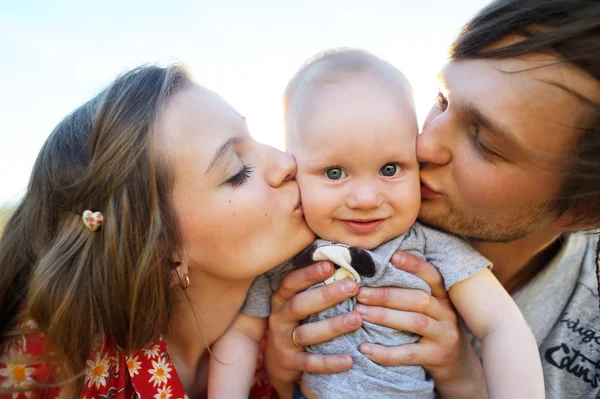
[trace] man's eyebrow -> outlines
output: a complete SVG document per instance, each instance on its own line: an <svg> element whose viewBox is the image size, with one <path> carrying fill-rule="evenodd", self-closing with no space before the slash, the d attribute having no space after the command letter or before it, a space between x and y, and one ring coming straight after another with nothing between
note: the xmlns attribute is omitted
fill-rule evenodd
<svg viewBox="0 0 600 399"><path fill-rule="evenodd" d="M242 140L240 137L231 137L222 144L217 150L205 173L208 173L212 169L218 165L223 161L224 157L230 148L234 145L238 143Z"/></svg>
<svg viewBox="0 0 600 399"><path fill-rule="evenodd" d="M514 142L513 136L509 133L509 129L508 129L500 123L491 119L485 115L472 103L465 103L464 106L464 111L466 115L477 123L481 125L491 132L498 136L501 136L505 139L510 142Z"/></svg>

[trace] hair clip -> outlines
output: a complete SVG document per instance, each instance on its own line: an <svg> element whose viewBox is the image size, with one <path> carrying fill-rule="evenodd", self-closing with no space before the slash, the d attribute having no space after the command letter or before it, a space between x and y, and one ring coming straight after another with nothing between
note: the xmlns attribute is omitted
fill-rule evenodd
<svg viewBox="0 0 600 399"><path fill-rule="evenodd" d="M100 212L93 212L89 210L85 210L82 215L83 222L90 231L95 231L100 228L103 223L103 214Z"/></svg>
<svg viewBox="0 0 600 399"><path fill-rule="evenodd" d="M88 230L93 231L91 232L98 230L102 226L103 222L103 214L100 212L93 212L90 210L86 210L82 213L70 208L64 206L59 204L55 205L73 213L77 214L81 216L84 224Z"/></svg>

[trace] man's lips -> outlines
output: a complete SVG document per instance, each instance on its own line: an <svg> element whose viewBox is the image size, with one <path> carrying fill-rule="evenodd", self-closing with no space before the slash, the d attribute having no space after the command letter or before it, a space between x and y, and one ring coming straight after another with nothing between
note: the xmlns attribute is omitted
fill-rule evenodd
<svg viewBox="0 0 600 399"><path fill-rule="evenodd" d="M437 198L441 196L441 194L440 193L434 190L427 185L421 181L421 186L420 184L421 192L421 197L424 198L430 198L428 199Z"/></svg>
<svg viewBox="0 0 600 399"><path fill-rule="evenodd" d="M367 220L341 220L342 223L349 229L359 234L367 234L372 232L378 228L386 219L369 219Z"/></svg>

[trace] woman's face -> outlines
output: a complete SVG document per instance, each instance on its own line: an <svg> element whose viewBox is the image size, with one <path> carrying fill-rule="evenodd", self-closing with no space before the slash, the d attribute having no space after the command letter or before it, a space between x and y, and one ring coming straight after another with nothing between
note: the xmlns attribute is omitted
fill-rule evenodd
<svg viewBox="0 0 600 399"><path fill-rule="evenodd" d="M166 156L174 177L173 200L178 216L183 241L189 260L188 269L222 280L240 280L252 278L280 264L310 244L315 237L304 221L298 186L295 180L296 166L292 157L271 147L255 142L248 133L244 118L215 93L193 84L170 99L160 118L157 143L161 155Z"/></svg>

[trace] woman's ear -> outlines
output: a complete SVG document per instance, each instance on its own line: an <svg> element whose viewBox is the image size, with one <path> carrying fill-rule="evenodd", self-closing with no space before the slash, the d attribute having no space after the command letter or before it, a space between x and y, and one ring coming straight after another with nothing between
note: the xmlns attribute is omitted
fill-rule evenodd
<svg viewBox="0 0 600 399"><path fill-rule="evenodd" d="M174 259L171 263L170 280L170 286L173 287L177 285L184 290L188 288L190 284L188 273L188 267L186 262L182 262L178 257L174 257Z"/></svg>

